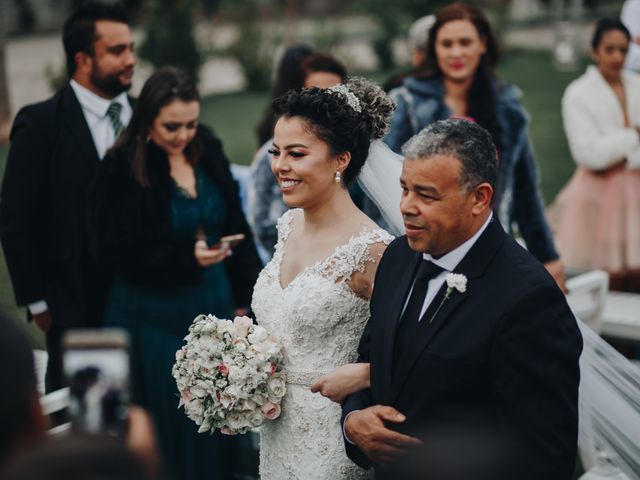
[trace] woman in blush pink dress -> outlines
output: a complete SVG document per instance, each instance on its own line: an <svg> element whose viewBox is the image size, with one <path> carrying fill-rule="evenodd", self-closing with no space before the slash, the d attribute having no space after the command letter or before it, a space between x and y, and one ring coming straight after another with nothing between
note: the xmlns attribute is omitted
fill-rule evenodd
<svg viewBox="0 0 640 480"><path fill-rule="evenodd" d="M640 292L640 76L623 69L630 41L629 32L619 20L604 20L598 22L592 41L592 56L597 66L589 66L584 74L567 87L562 100L563 123L572 155L577 165L574 175L559 195L550 210L557 246L567 266L579 269L606 269L610 274L612 289Z"/></svg>

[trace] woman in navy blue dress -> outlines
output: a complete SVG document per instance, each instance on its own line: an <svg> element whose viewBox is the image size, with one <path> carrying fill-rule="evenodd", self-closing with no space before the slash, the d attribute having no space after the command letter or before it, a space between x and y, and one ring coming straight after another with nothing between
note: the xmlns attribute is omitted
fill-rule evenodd
<svg viewBox="0 0 640 480"><path fill-rule="evenodd" d="M132 120L122 136L103 161L89 199L89 227L93 251L98 261L114 278L105 316L106 325L128 329L132 339L133 381L133 400L149 409L154 419L168 474L175 479L221 479L230 477L228 439L196 433L198 428L178 407L178 396L171 369L192 320L199 313L210 313L228 319L248 308L253 287L261 266L220 141L207 129L198 124L200 101L196 87L184 73L172 68L163 68L150 77L137 100ZM246 239L232 249L214 246L221 236L243 233Z"/></svg>

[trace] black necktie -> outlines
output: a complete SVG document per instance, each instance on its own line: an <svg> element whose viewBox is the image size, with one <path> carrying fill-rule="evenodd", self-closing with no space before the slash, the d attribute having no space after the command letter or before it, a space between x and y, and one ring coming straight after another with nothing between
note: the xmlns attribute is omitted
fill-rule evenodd
<svg viewBox="0 0 640 480"><path fill-rule="evenodd" d="M413 288L405 309L402 315L397 329L394 350L394 365L396 365L409 340L412 336L419 323L421 311L427 294L429 281L434 278L444 270L442 268L428 260L423 260L420 265L414 281Z"/></svg>

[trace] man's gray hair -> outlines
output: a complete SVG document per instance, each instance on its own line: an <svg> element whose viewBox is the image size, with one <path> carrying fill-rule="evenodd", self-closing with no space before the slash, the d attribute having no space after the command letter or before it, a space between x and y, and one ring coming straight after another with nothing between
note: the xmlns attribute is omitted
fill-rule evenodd
<svg viewBox="0 0 640 480"><path fill-rule="evenodd" d="M402 148L402 152L405 157L411 159L421 159L437 155L445 155L455 157L461 161L460 187L469 190L480 183L487 182L496 190L497 174L497 153L490 134L483 128L476 123L461 119L448 119L432 123L406 142Z"/></svg>

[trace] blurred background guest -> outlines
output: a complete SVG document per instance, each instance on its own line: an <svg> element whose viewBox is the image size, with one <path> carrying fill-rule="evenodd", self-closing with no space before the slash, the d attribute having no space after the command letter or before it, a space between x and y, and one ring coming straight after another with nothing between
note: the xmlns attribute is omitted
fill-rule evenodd
<svg viewBox="0 0 640 480"><path fill-rule="evenodd" d="M312 47L303 43L297 43L285 49L277 66L275 74L274 84L271 95L271 100L280 97L292 89L300 89L304 81L302 72L299 67L302 61L315 51ZM275 117L272 106L272 101L268 103L262 118L256 130L259 145L262 145L272 138L275 124Z"/></svg>
<svg viewBox="0 0 640 480"><path fill-rule="evenodd" d="M629 31L631 38L629 46L629 50L625 64L625 68L632 70L636 72L640 72L640 0L626 0L622 8L620 18Z"/></svg>
<svg viewBox="0 0 640 480"><path fill-rule="evenodd" d="M15 322L0 311L0 383L2 390L0 397L0 470L13 457L23 451L33 448L36 444L45 439L47 424L40 405L36 382L36 374L32 350L26 337Z"/></svg>
<svg viewBox="0 0 640 480"><path fill-rule="evenodd" d="M46 389L51 392L62 387L61 354L61 339L67 329L99 327L102 323L110 279L99 271L89 252L84 224L87 188L102 159L131 117L133 100L126 93L131 86L135 62L133 42L125 8L118 2L89 0L82 3L65 21L62 35L69 81L52 97L43 102L27 106L18 112L12 128L10 149L3 181L0 204L0 234L17 304L28 307L29 315L46 335L48 362L46 373Z"/></svg>
<svg viewBox="0 0 640 480"><path fill-rule="evenodd" d="M254 285L261 266L220 141L209 130L198 123L200 100L194 83L181 71L166 66L154 73L144 85L129 125L101 165L89 199L89 226L95 259L115 277L105 316L106 325L127 328L132 338L134 400L149 409L155 421L168 475L174 479L229 478L233 461L229 436L197 434L197 426L179 409L176 386L171 374L175 356L194 317L202 313L211 313L224 319L247 311ZM243 233L246 238L232 250L216 243L223 235Z"/></svg>
<svg viewBox="0 0 640 480"><path fill-rule="evenodd" d="M484 13L474 6L457 2L437 10L435 23L430 29L427 44L427 55L424 73L408 77L401 86L389 93L396 104L390 131L384 141L397 153L408 139L433 122L450 117L463 117L476 122L489 131L497 148L499 157L499 177L494 208L505 229L512 232L514 222L532 254L542 263L564 289L564 269L559 259L545 215L543 202L538 189L537 168L527 130L527 115L519 101L519 90L498 80L494 71L498 58L498 48L493 31Z"/></svg>
<svg viewBox="0 0 640 480"><path fill-rule="evenodd" d="M640 76L623 68L631 40L630 32L618 19L603 19L598 22L591 42L592 56L596 65L587 67L586 72L567 87L562 99L562 114L564 127L572 156L577 166L573 176L555 200L550 212L559 249L567 266L582 269L600 268L609 271L611 289L640 292Z"/></svg>
<svg viewBox="0 0 640 480"><path fill-rule="evenodd" d="M414 21L411 25L408 32L408 42L411 68L407 71L403 71L388 79L383 86L384 90L388 92L395 88L402 86L403 82L407 77L420 72L424 69L426 61L427 42L430 29L435 21L434 15L426 15Z"/></svg>

